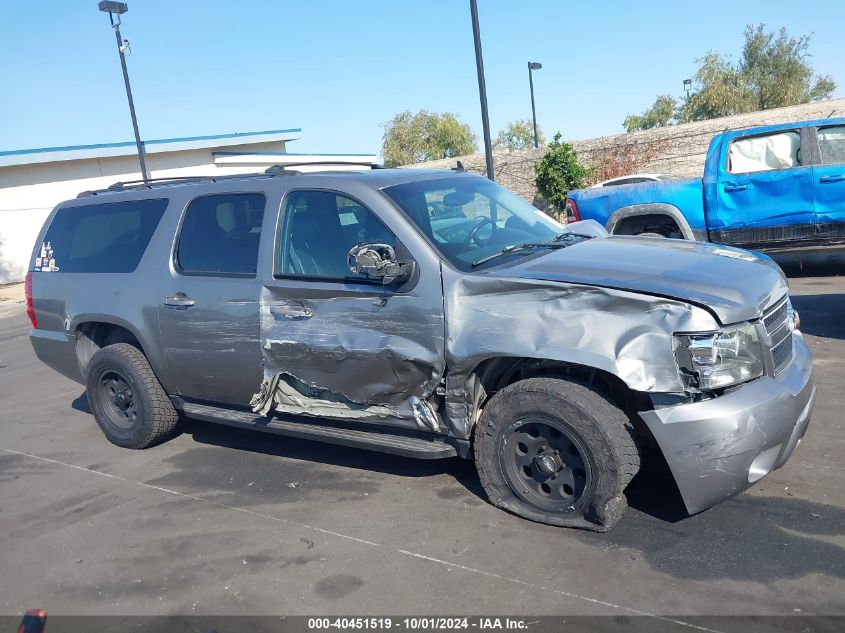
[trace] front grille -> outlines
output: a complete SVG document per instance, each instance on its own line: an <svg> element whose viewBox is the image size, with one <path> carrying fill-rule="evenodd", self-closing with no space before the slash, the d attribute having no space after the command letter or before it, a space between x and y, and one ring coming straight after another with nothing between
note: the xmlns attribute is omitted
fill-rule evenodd
<svg viewBox="0 0 845 633"><path fill-rule="evenodd" d="M763 324L769 339L773 368L776 375L786 368L792 359L793 355L792 330L789 322L792 317L789 307L788 297L785 298L763 316Z"/></svg>
<svg viewBox="0 0 845 633"><path fill-rule="evenodd" d="M793 352L793 342L791 334L778 344L772 349L772 355L775 372L778 373L788 365L792 358Z"/></svg>
<svg viewBox="0 0 845 633"><path fill-rule="evenodd" d="M778 305L772 311L765 315L763 320L765 328L768 334L771 335L783 325L788 316L787 300L785 299Z"/></svg>

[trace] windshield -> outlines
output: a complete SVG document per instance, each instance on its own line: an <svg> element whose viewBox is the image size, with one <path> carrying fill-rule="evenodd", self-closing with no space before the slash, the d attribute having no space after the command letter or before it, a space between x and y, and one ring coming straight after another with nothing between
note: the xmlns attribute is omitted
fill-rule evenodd
<svg viewBox="0 0 845 633"><path fill-rule="evenodd" d="M528 242L547 242L566 231L565 227L508 190L485 178L478 176L458 176L450 178L416 181L388 187L383 190L435 245L440 252L453 266L463 271L473 270L472 264L505 248ZM491 261L486 265L497 265L528 255L532 251L518 250Z"/></svg>

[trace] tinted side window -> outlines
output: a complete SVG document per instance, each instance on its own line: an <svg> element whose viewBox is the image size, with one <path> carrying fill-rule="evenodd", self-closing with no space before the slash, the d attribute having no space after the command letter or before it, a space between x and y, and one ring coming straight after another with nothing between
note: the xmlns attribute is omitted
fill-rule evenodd
<svg viewBox="0 0 845 633"><path fill-rule="evenodd" d="M294 276L321 277L332 279L366 279L366 276L350 272L347 267L347 254L354 245L362 243L380 243L396 246L395 237L373 213L351 198L331 192L319 191L295 191L288 195L285 203L277 268L278 274Z"/></svg>
<svg viewBox="0 0 845 633"><path fill-rule="evenodd" d="M87 273L128 273L134 271L139 263L168 203L166 199L137 200L62 208L55 215L36 254L33 270L60 272Z"/></svg>
<svg viewBox="0 0 845 633"><path fill-rule="evenodd" d="M818 136L820 155L822 164L845 164L845 125L841 126L834 126L818 129Z"/></svg>
<svg viewBox="0 0 845 633"><path fill-rule="evenodd" d="M178 266L183 272L213 274L221 273L228 274L255 275L257 271L258 252L265 202L264 194L228 194L203 196L192 201L185 212L180 233L176 255Z"/></svg>
<svg viewBox="0 0 845 633"><path fill-rule="evenodd" d="M728 172L733 173L748 173L795 168L801 166L800 153L800 134L796 131L785 131L765 135L761 135L737 139L732 142L729 149L729 163Z"/></svg>

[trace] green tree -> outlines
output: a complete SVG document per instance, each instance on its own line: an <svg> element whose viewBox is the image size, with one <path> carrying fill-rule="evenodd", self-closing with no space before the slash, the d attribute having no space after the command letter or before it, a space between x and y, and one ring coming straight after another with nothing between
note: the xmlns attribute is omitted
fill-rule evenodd
<svg viewBox="0 0 845 633"><path fill-rule="evenodd" d="M548 151L540 160L535 163L536 185L541 195L559 210L564 208L566 197L569 191L583 187L590 170L580 163L572 145L561 141L561 135L559 131L548 146Z"/></svg>
<svg viewBox="0 0 845 633"><path fill-rule="evenodd" d="M752 97L748 89L746 77L729 59L711 51L698 61L699 67L694 77L694 82L697 88L684 103L679 110L678 119L684 122L703 120L747 112L755 110Z"/></svg>
<svg viewBox="0 0 845 633"><path fill-rule="evenodd" d="M650 108L639 115L630 115L624 120L623 125L628 132L666 126L672 124L679 103L672 96L667 94L658 96L653 104Z"/></svg>
<svg viewBox="0 0 845 633"><path fill-rule="evenodd" d="M740 58L734 62L727 56L712 51L696 61L699 66L693 77L694 89L675 110L672 120L679 122L695 121L805 103L830 98L837 86L829 75L817 75L810 61L809 47L812 39L810 35L791 37L784 27L777 32L766 31L764 24L747 25L744 34L744 44ZM627 117L623 124L628 131L659 127L665 116L671 97L664 95L657 98L654 106L642 114Z"/></svg>
<svg viewBox="0 0 845 633"><path fill-rule="evenodd" d="M790 37L785 28L781 28L777 35L773 32L766 32L763 23L756 26L747 26L745 32L745 43L738 70L745 79L747 87L754 99L756 108L762 110L809 102L813 100L829 98L836 86L829 76L817 76L809 62L808 48L811 41L811 35L803 35L797 38Z"/></svg>
<svg viewBox="0 0 845 633"><path fill-rule="evenodd" d="M385 129L381 153L386 165L397 166L469 154L476 151L476 137L468 124L461 123L453 113L432 113L425 110L421 110L415 114L408 111L400 112L384 125Z"/></svg>
<svg viewBox="0 0 845 633"><path fill-rule="evenodd" d="M534 147L534 141L533 122L526 120L515 120L507 123L505 129L499 131L494 142L494 147L502 149L517 150L528 149ZM538 125L537 131L538 139L537 138L538 145L545 145L545 139L542 131Z"/></svg>

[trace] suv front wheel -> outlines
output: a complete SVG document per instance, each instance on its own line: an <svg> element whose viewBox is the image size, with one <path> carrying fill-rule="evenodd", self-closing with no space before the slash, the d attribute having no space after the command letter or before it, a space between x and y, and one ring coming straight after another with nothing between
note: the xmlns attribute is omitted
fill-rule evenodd
<svg viewBox="0 0 845 633"><path fill-rule="evenodd" d="M577 381L547 378L533 378L511 384L492 397L483 410L474 435L475 460L481 483L492 504L525 518L546 524L604 531L611 529L620 519L627 506L623 492L639 468L640 458L630 421L624 412L593 388Z"/></svg>
<svg viewBox="0 0 845 633"><path fill-rule="evenodd" d="M88 400L95 419L108 440L121 447L139 449L150 447L167 439L174 434L178 420L178 415L155 375L145 355L134 346L124 343L105 346L94 354L88 368L86 388Z"/></svg>

